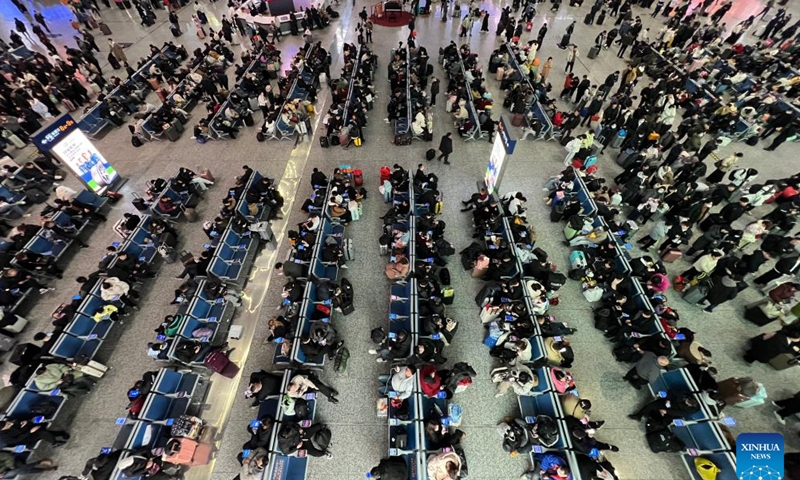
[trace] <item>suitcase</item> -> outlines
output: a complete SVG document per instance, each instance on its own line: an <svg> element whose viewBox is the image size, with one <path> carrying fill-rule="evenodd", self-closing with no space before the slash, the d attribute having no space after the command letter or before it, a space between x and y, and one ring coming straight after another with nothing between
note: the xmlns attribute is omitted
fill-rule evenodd
<svg viewBox="0 0 800 480"><path fill-rule="evenodd" d="M627 163L630 156L636 155L636 150L628 148L620 152L620 154L616 157L615 162L618 166L623 166Z"/></svg>
<svg viewBox="0 0 800 480"><path fill-rule="evenodd" d="M183 133L184 129L182 122L177 118L176 118L171 122L171 126L175 128L178 133Z"/></svg>
<svg viewBox="0 0 800 480"><path fill-rule="evenodd" d="M254 120L251 112L246 113L248 114L242 116L245 126L253 126L254 124Z"/></svg>
<svg viewBox="0 0 800 480"><path fill-rule="evenodd" d="M589 25L591 25L593 22L593 17L591 12L590 12L586 14L584 18L584 24Z"/></svg>
<svg viewBox="0 0 800 480"><path fill-rule="evenodd" d="M104 23L100 23L99 26L99 28L102 34L107 36L112 34L112 33L108 25Z"/></svg>
<svg viewBox="0 0 800 480"><path fill-rule="evenodd" d="M684 292L682 296L683 300L691 304L699 304L705 300L707 296L708 292L708 287L705 285L695 285Z"/></svg>
<svg viewBox="0 0 800 480"><path fill-rule="evenodd" d="M564 34L560 42L559 47L561 48L565 48L569 45L570 41L570 34Z"/></svg>
<svg viewBox="0 0 800 480"><path fill-rule="evenodd" d="M353 177L355 185L355 186L359 187L363 185L363 172L361 169L357 169L353 171Z"/></svg>
<svg viewBox="0 0 800 480"><path fill-rule="evenodd" d="M790 367L795 366L799 363L796 356L787 353L786 353L775 356L768 362L774 369L779 370L784 370Z"/></svg>
<svg viewBox="0 0 800 480"><path fill-rule="evenodd" d="M527 22L525 27L527 32L531 32L533 27L533 23L531 22Z"/></svg>
<svg viewBox="0 0 800 480"><path fill-rule="evenodd" d="M584 252L580 250L576 250L571 252L569 258L571 269L575 270L576 269L585 269L587 266L587 262L586 257Z"/></svg>
<svg viewBox="0 0 800 480"><path fill-rule="evenodd" d="M182 33L177 25L171 24L170 26L170 30L174 37L178 37L182 35Z"/></svg>
<svg viewBox="0 0 800 480"><path fill-rule="evenodd" d="M195 209L193 208L185 208L183 212L184 216L188 222L194 222L198 220L198 215Z"/></svg>
<svg viewBox="0 0 800 480"><path fill-rule="evenodd" d="M626 134L622 132L619 132L612 141L611 145L609 145L613 148L619 148L625 140Z"/></svg>
<svg viewBox="0 0 800 480"><path fill-rule="evenodd" d="M344 305L341 306L342 312L342 314L346 316L354 312L354 306L353 302L349 302L348 304Z"/></svg>
<svg viewBox="0 0 800 480"><path fill-rule="evenodd" d="M330 144L329 145L329 140L327 136L321 136L320 139L319 138L321 148L329 148Z"/></svg>
<svg viewBox="0 0 800 480"><path fill-rule="evenodd" d="M450 287L446 287L442 289L442 303L446 305L452 305L454 301L454 288Z"/></svg>
<svg viewBox="0 0 800 480"><path fill-rule="evenodd" d="M503 79L504 73L504 69L501 65L501 67L498 67L496 73L496 79L497 81L501 81Z"/></svg>
<svg viewBox="0 0 800 480"><path fill-rule="evenodd" d="M661 257L662 261L666 263L672 263L682 257L682 252L676 249L672 249L665 252Z"/></svg>
<svg viewBox="0 0 800 480"><path fill-rule="evenodd" d="M436 156L436 150L434 149L428 149L426 152L426 160L430 161L434 159Z"/></svg>
<svg viewBox="0 0 800 480"><path fill-rule="evenodd" d="M180 260L183 265L185 265L195 257L192 253L185 250L182 250L179 255ZM296 264L291 264L294 265Z"/></svg>
<svg viewBox="0 0 800 480"><path fill-rule="evenodd" d="M512 117L511 124L512 122L512 126L519 127L522 125L524 118L524 114L520 113L515 113Z"/></svg>
<svg viewBox="0 0 800 480"><path fill-rule="evenodd" d="M350 138L349 134L345 133L341 133L343 134L339 134L339 144L342 146L347 146L350 142Z"/></svg>
<svg viewBox="0 0 800 480"><path fill-rule="evenodd" d="M215 373L218 373L228 378L233 378L238 372L239 368L235 363L231 362L224 352L217 350L207 355L204 361L204 365Z"/></svg>
<svg viewBox="0 0 800 480"><path fill-rule="evenodd" d="M598 56L600 51L600 47L595 45L596 46L591 47L587 55L589 59L593 59L597 57Z"/></svg>
<svg viewBox="0 0 800 480"><path fill-rule="evenodd" d="M169 141L173 142L177 141L180 137L180 132L172 125L164 131L164 135L166 136Z"/></svg>
<svg viewBox="0 0 800 480"><path fill-rule="evenodd" d="M212 446L208 444L200 443L195 440L184 438L173 439L178 442L180 446L178 451L173 454L165 456L164 460L170 463L177 465L196 466L210 463L213 450Z"/></svg>
<svg viewBox="0 0 800 480"><path fill-rule="evenodd" d="M132 194L134 198L132 201L132 205L136 208L136 210L141 212L145 212L149 210L145 200L138 195L137 193L133 192Z"/></svg>

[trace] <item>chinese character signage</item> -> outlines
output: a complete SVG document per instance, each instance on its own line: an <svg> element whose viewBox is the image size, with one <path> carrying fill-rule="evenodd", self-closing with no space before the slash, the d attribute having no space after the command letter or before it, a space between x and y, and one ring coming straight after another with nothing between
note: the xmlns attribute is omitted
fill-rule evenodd
<svg viewBox="0 0 800 480"><path fill-rule="evenodd" d="M39 150L48 151L54 155L76 175L83 182L87 189L95 193L102 193L118 179L118 174L115 170L78 127L76 121L68 114L64 114L53 123L35 134L33 140Z"/></svg>

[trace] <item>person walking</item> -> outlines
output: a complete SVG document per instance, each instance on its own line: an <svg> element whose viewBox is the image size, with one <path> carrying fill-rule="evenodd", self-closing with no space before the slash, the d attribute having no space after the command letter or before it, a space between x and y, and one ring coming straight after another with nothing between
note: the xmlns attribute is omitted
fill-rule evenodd
<svg viewBox="0 0 800 480"><path fill-rule="evenodd" d="M440 82L438 78L432 77L431 81L430 94L430 105L431 107L435 106L436 100L437 94L438 96L440 86Z"/></svg>
<svg viewBox="0 0 800 480"><path fill-rule="evenodd" d="M452 133L448 131L441 139L439 147L440 154L438 158L439 162L440 161L444 160L444 164L449 165L450 163L448 159L450 154L453 152L452 139Z"/></svg>
<svg viewBox="0 0 800 480"><path fill-rule="evenodd" d="M45 30L49 33L51 33L51 31L48 26L44 17L39 11L35 11L34 15L33 16L36 21L41 25L43 26Z"/></svg>
<svg viewBox="0 0 800 480"><path fill-rule="evenodd" d="M779 133L773 141L768 147L764 148L767 151L773 151L790 137L795 137L800 129L797 124L793 122L788 126L781 129Z"/></svg>
<svg viewBox="0 0 800 480"><path fill-rule="evenodd" d="M573 73L574 64L579 55L579 53L577 45L573 45L572 49L568 50L567 53L566 60L565 73Z"/></svg>

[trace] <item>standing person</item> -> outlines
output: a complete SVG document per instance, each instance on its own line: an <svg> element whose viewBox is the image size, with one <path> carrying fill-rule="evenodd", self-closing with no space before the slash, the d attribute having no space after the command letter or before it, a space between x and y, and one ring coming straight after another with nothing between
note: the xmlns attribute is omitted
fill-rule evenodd
<svg viewBox="0 0 800 480"><path fill-rule="evenodd" d="M800 413L800 391L793 396L782 400L772 401L771 403L779 410L773 412L778 422L785 426L786 422L786 417Z"/></svg>
<svg viewBox="0 0 800 480"><path fill-rule="evenodd" d="M731 171L738 161L743 157L743 153L737 152L729 156L715 162L714 165L716 167L715 171L706 177L707 182L710 184L716 184L721 182L729 171Z"/></svg>
<svg viewBox="0 0 800 480"><path fill-rule="evenodd" d="M574 66L574 64L579 55L579 53L577 45L573 45L572 49L567 51L565 73L572 73Z"/></svg>
<svg viewBox="0 0 800 480"><path fill-rule="evenodd" d="M100 50L95 40L95 37L85 29L83 29L79 32L82 34L83 38L91 47L93 49L99 52Z"/></svg>
<svg viewBox="0 0 800 480"><path fill-rule="evenodd" d="M775 0L768 0L765 5L761 12L755 15L757 16L761 16L762 21L763 19L766 15L772 8L774 6Z"/></svg>
<svg viewBox="0 0 800 480"><path fill-rule="evenodd" d="M629 47L633 44L635 37L629 32L622 36L621 41L621 45L617 55L618 58L623 58L624 54Z"/></svg>
<svg viewBox="0 0 800 480"><path fill-rule="evenodd" d="M537 40L538 45L543 45L543 41L546 35L548 30L548 26L546 22L544 22L538 33Z"/></svg>
<svg viewBox="0 0 800 480"><path fill-rule="evenodd" d="M431 107L435 106L436 100L437 94L438 96L440 86L440 82L438 78L432 76L430 91L431 89L430 100L430 105Z"/></svg>
<svg viewBox="0 0 800 480"><path fill-rule="evenodd" d="M651 13L651 18L655 18L662 9L664 7L665 1L663 0L658 0L658 1L654 10L652 14Z"/></svg>
<svg viewBox="0 0 800 480"><path fill-rule="evenodd" d="M30 34L27 30L27 28L24 22L22 22L19 18L15 18L14 20L15 26L15 30L26 37L32 41L33 41L33 39Z"/></svg>
<svg viewBox="0 0 800 480"><path fill-rule="evenodd" d="M481 33L485 33L489 32L489 20L490 16L488 11L484 11L483 14L482 25L480 31Z"/></svg>
<svg viewBox="0 0 800 480"><path fill-rule="evenodd" d="M552 57L548 57L542 68L541 74L543 83L546 83L553 65L553 61Z"/></svg>
<svg viewBox="0 0 800 480"><path fill-rule="evenodd" d="M127 58L121 45L120 45L110 38L108 41L110 49L110 51L119 62L128 62Z"/></svg>
<svg viewBox="0 0 800 480"><path fill-rule="evenodd" d="M51 32L47 24L43 15L39 11L35 11L34 15L33 16L36 21L45 28L45 29L48 33L52 33Z"/></svg>
<svg viewBox="0 0 800 480"><path fill-rule="evenodd" d="M179 19L177 15L174 11L170 11L168 18L169 22L174 29L175 33L179 35L182 33L180 28Z"/></svg>
<svg viewBox="0 0 800 480"><path fill-rule="evenodd" d="M437 160L441 161L444 160L444 164L450 165L450 163L448 159L450 154L453 152L452 139L452 133L448 131L441 139L439 147L440 155Z"/></svg>

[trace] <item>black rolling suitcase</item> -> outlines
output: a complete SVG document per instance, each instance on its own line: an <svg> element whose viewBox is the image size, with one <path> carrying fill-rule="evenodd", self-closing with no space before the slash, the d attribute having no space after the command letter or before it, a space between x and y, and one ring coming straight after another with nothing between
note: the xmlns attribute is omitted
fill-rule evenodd
<svg viewBox="0 0 800 480"><path fill-rule="evenodd" d="M134 198L131 203L135 207L137 211L144 212L149 210L148 206L143 198L138 195L137 193L133 192L132 194Z"/></svg>
<svg viewBox="0 0 800 480"><path fill-rule="evenodd" d="M571 35L569 34L565 34L562 38L559 47L563 49L563 48L567 48L567 47L570 43Z"/></svg>
<svg viewBox="0 0 800 480"><path fill-rule="evenodd" d="M178 37L182 35L182 33L177 25L171 24L170 29L170 30L174 37Z"/></svg>
<svg viewBox="0 0 800 480"><path fill-rule="evenodd" d="M588 55L587 55L589 59L593 59L597 57L600 51L600 47L595 45L589 50Z"/></svg>
<svg viewBox="0 0 800 480"><path fill-rule="evenodd" d="M254 120L252 114L252 112L248 112L247 114L242 116L245 125L249 127L254 125Z"/></svg>

